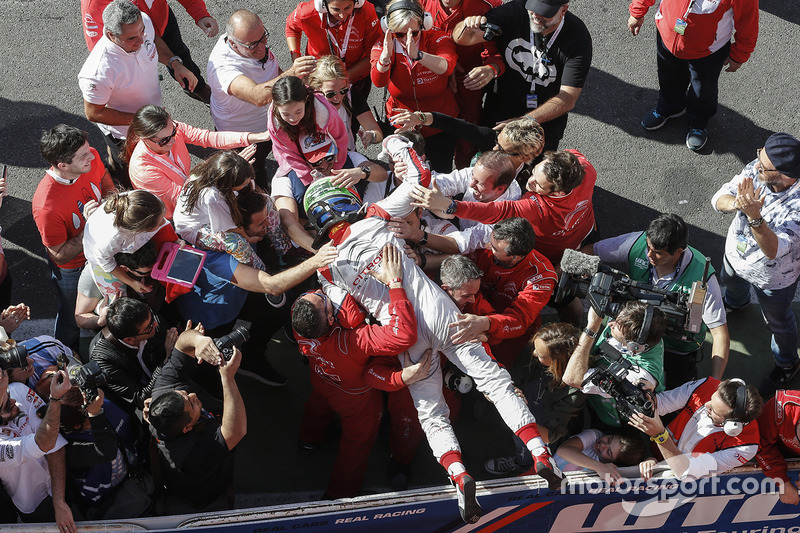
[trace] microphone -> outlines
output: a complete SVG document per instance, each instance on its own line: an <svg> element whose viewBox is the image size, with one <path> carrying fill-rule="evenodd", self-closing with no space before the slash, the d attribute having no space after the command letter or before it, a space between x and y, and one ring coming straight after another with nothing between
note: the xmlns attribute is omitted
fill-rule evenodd
<svg viewBox="0 0 800 533"><path fill-rule="evenodd" d="M572 275L576 275L582 277L590 277L597 273L600 269L601 261L599 257L585 254L573 249L565 249L560 264L562 272Z"/></svg>

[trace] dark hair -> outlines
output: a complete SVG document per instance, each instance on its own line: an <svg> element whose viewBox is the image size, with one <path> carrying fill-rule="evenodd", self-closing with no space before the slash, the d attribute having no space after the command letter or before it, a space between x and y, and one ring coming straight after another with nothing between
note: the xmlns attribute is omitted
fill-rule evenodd
<svg viewBox="0 0 800 533"><path fill-rule="evenodd" d="M425 139L419 131L415 130L408 130L400 132L396 134L407 139L412 142L412 147L417 154L417 155L421 157L425 155L426 144Z"/></svg>
<svg viewBox="0 0 800 533"><path fill-rule="evenodd" d="M684 220L676 214L662 214L650 223L647 230L647 238L655 250L666 250L669 254L673 254L679 249L685 249L688 244L688 227Z"/></svg>
<svg viewBox="0 0 800 533"><path fill-rule="evenodd" d="M571 324L562 322L545 325L534 334L528 345L531 352L531 363L534 358L534 341L538 339L544 343L549 351L552 362L547 369L553 379L550 385L550 390L563 386L562 378L570 357L577 345L580 335L579 329Z"/></svg>
<svg viewBox="0 0 800 533"><path fill-rule="evenodd" d="M75 154L88 140L88 133L75 127L64 124L60 124L47 131L43 132L40 142L40 152L44 159L54 167L61 163L71 164Z"/></svg>
<svg viewBox="0 0 800 533"><path fill-rule="evenodd" d="M114 226L135 233L154 231L164 215L165 207L161 200L150 192L143 190L136 190L123 193L115 193L104 203L104 212L109 213L114 213Z"/></svg>
<svg viewBox="0 0 800 533"><path fill-rule="evenodd" d="M320 311L314 304L301 296L295 302L292 307L291 314L291 321L293 329L302 336L308 339L315 339L326 335L330 329L325 312Z"/></svg>
<svg viewBox="0 0 800 533"><path fill-rule="evenodd" d="M172 438L180 436L183 432L183 428L191 422L191 413L187 412L185 405L185 398L177 391L172 390L164 393L153 399L150 405L148 419L150 424L159 432L166 437Z"/></svg>
<svg viewBox="0 0 800 533"><path fill-rule="evenodd" d="M620 445L614 464L621 467L637 465L647 457L647 447L643 439L637 434L627 429L615 434L619 437Z"/></svg>
<svg viewBox="0 0 800 533"><path fill-rule="evenodd" d="M107 326L111 334L118 340L130 337L135 337L139 332L142 326L148 319L151 313L149 306L143 302L134 298L122 297L109 304L107 318Z"/></svg>
<svg viewBox="0 0 800 533"><path fill-rule="evenodd" d="M737 421L748 423L759 417L763 406L763 400L756 387L750 384L747 388L747 398L744 413ZM738 389L741 385L739 382L728 379L720 383L717 390L723 402L734 410L736 403L736 397Z"/></svg>
<svg viewBox="0 0 800 533"><path fill-rule="evenodd" d="M192 169L191 173L193 177L185 184L183 194L187 196L186 203L183 213L188 215L193 211L199 200L202 190L208 187L216 187L225 200L230 210L232 219L237 226L242 227L242 218L233 189L255 178L255 172L252 166L244 158L232 151L222 151L216 153Z"/></svg>
<svg viewBox="0 0 800 533"><path fill-rule="evenodd" d="M636 341L640 334L643 326L646 309L649 304L637 300L626 302L615 319L625 339L629 341ZM666 318L663 312L657 308L653 308L653 315L648 335L645 340L645 344L651 347L655 346L662 338L666 330Z"/></svg>
<svg viewBox="0 0 800 533"><path fill-rule="evenodd" d="M237 197L237 206L241 215L242 223L242 227L246 229L252 222L253 215L257 213L262 213L267 204L268 200L267 195L262 192L253 190L246 187L240 191Z"/></svg>
<svg viewBox="0 0 800 533"><path fill-rule="evenodd" d="M280 129L285 132L293 142L297 143L301 132L312 133L316 132L316 124L314 108L314 90L306 86L300 78L293 76L284 76L275 83L272 90L273 115ZM293 102L305 102L305 113L299 124L291 125L282 118L277 107Z"/></svg>
<svg viewBox="0 0 800 533"><path fill-rule="evenodd" d="M127 163L139 140L151 138L171 123L171 116L163 107L154 105L145 105L136 111L129 127L125 142L121 152L123 161Z"/></svg>
<svg viewBox="0 0 800 533"><path fill-rule="evenodd" d="M61 403L60 424L62 432L70 432L81 428L86 418L86 414L84 408L84 400L79 388L77 385L74 385L62 396Z"/></svg>
<svg viewBox="0 0 800 533"><path fill-rule="evenodd" d="M496 174L493 186L495 188L502 186L508 186L514 179L516 175L516 169L513 165L511 158L508 154L498 151L490 150L482 153L476 163L479 164L488 170Z"/></svg>
<svg viewBox="0 0 800 533"><path fill-rule="evenodd" d="M497 241L508 241L506 253L510 255L519 256L525 256L534 249L536 240L534 231L529 221L520 217L515 217L502 220L495 225L492 233Z"/></svg>
<svg viewBox="0 0 800 533"><path fill-rule="evenodd" d="M549 151L544 154L542 171L549 182L555 184L555 191L562 191L566 193L570 192L581 184L585 175L585 171L578 158L572 152L566 151Z"/></svg>
<svg viewBox="0 0 800 533"><path fill-rule="evenodd" d="M119 252L113 256L117 264L128 268L134 270L145 267L150 267L154 266L159 252L154 241L150 240L133 253Z"/></svg>

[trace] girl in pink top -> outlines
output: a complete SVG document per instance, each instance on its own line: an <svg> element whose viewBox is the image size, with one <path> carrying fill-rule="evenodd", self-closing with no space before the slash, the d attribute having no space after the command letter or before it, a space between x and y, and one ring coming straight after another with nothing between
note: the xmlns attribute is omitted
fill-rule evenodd
<svg viewBox="0 0 800 533"><path fill-rule="evenodd" d="M167 219L172 220L176 202L190 173L191 161L186 144L222 149L246 146L250 144L269 140L269 133L212 132L172 120L170 115L163 107L152 105L145 105L136 112L130 127L123 152L129 164L129 175L134 188L150 191L164 202Z"/></svg>

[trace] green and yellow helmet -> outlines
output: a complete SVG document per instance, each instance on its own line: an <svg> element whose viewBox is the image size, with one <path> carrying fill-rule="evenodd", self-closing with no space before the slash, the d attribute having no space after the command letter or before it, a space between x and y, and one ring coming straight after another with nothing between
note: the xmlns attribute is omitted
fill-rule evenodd
<svg viewBox="0 0 800 533"><path fill-rule="evenodd" d="M351 189L331 185L332 177L327 177L316 180L310 184L304 196L303 203L309 221L318 233L312 246L316 249L329 240L329 231L336 225L342 222L354 222L359 219L359 212L362 206L362 202L358 193Z"/></svg>

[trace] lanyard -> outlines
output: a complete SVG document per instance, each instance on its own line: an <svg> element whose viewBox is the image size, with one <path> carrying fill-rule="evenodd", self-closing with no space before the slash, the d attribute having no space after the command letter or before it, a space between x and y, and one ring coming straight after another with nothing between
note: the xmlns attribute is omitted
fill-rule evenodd
<svg viewBox="0 0 800 533"><path fill-rule="evenodd" d="M327 21L327 14L321 14L321 18L325 19L325 30L327 34L329 47L331 54L335 54L334 47L339 50L339 57L344 59L349 45L349 40L355 15L355 13L350 15L342 46L339 45L337 40L330 30Z"/></svg>
<svg viewBox="0 0 800 533"><path fill-rule="evenodd" d="M695 0L690 0L688 7L682 18L682 20L686 20L694 4Z"/></svg>
<svg viewBox="0 0 800 533"><path fill-rule="evenodd" d="M563 17L557 28L553 33L550 39L544 49L540 51L540 57L536 59L536 60L532 66L534 74L532 83L531 84L531 92L535 92L536 80L538 77L538 73L539 67L542 62L542 58L546 58L550 49L563 27L566 17ZM533 57L533 48L539 49L535 45L534 33L531 29L530 38L530 42L532 46L532 57Z"/></svg>
<svg viewBox="0 0 800 533"><path fill-rule="evenodd" d="M169 154L174 154L174 150L167 154L156 154L164 165L168 167L183 178L185 182L187 178L186 170L184 170L176 155L173 163L173 159Z"/></svg>

